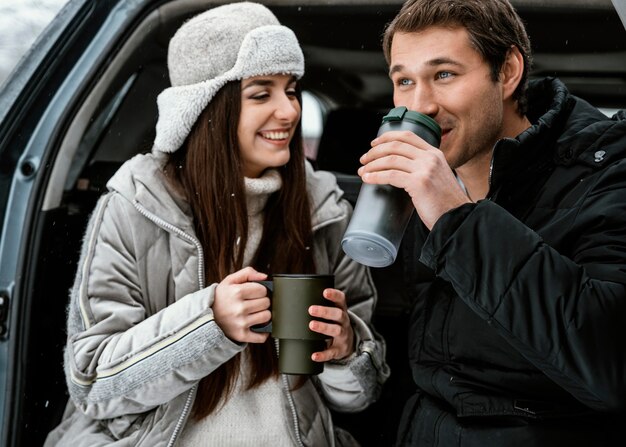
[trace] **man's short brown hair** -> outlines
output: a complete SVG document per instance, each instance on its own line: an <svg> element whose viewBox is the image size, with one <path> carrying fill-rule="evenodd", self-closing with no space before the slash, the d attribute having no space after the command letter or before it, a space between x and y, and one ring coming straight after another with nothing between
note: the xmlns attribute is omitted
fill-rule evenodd
<svg viewBox="0 0 626 447"><path fill-rule="evenodd" d="M390 64L390 55L393 38L396 32L407 33L417 32L433 26L462 27L467 30L472 45L490 66L493 82L497 81L504 62L511 47L514 46L518 48L524 60L524 70L520 82L513 95L513 99L518 100L518 113L523 114L527 112L526 92L528 81L528 74L532 60L530 44L523 22L508 0L408 0L394 19L386 27L383 40L383 49L386 60Z"/></svg>

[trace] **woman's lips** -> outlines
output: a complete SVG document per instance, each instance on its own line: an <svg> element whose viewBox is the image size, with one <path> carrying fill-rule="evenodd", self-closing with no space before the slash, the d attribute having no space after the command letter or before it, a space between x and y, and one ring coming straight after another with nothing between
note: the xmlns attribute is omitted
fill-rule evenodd
<svg viewBox="0 0 626 447"><path fill-rule="evenodd" d="M289 132L284 130L272 130L270 131L261 131L259 132L262 137L269 140L282 141L289 138Z"/></svg>

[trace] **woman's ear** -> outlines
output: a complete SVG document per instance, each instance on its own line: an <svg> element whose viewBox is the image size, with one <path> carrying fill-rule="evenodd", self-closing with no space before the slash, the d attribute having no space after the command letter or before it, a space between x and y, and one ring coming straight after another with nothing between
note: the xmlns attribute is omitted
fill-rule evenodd
<svg viewBox="0 0 626 447"><path fill-rule="evenodd" d="M502 86L503 99L509 99L519 84L524 71L524 59L517 46L511 46L507 54L500 73L500 79Z"/></svg>

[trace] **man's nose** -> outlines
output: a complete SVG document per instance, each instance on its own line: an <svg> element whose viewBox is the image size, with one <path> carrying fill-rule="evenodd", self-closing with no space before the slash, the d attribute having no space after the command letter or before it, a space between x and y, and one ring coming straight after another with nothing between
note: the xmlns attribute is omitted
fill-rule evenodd
<svg viewBox="0 0 626 447"><path fill-rule="evenodd" d="M438 105L436 101L432 91L429 87L425 86L418 86L413 90L413 94L411 100L410 109L424 114L432 117L436 115L438 110Z"/></svg>

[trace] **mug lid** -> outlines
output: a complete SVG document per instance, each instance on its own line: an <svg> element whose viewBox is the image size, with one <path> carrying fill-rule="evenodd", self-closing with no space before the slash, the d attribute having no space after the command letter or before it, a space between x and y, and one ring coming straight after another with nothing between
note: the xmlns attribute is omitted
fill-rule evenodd
<svg viewBox="0 0 626 447"><path fill-rule="evenodd" d="M405 120L417 124L421 124L429 128L439 139L441 136L441 129L437 122L428 116L419 112L409 110L404 106L400 106L392 109L382 118L382 123Z"/></svg>

